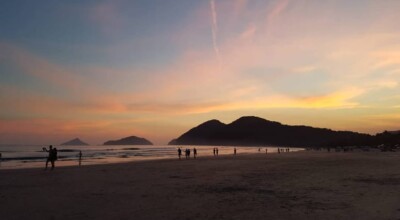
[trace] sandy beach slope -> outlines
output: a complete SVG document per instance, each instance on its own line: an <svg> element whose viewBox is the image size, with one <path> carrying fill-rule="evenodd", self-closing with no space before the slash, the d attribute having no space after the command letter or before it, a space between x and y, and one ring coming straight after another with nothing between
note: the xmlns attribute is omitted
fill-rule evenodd
<svg viewBox="0 0 400 220"><path fill-rule="evenodd" d="M0 219L160 219L345 219L400 219L400 153L362 152L343 153L311 152L296 152L298 153L244 155L202 158L187 160L163 160L121 164L58 168L52 172L39 169L11 170L0 170Z"/></svg>

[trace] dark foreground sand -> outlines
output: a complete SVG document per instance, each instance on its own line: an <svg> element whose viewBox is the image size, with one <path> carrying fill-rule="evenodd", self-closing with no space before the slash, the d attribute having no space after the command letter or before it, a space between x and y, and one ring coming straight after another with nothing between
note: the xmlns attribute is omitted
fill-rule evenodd
<svg viewBox="0 0 400 220"><path fill-rule="evenodd" d="M52 172L36 169L0 171L0 218L5 220L14 219L336 219L400 219L400 153L361 152L347 153L306 152L296 153L243 155L214 158L202 158L195 160L170 160L96 166L59 168Z"/></svg>

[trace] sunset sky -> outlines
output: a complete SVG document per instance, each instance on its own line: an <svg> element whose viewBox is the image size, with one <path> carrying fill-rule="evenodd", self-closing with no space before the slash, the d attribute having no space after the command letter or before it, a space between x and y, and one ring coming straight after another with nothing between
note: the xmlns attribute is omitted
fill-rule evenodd
<svg viewBox="0 0 400 220"><path fill-rule="evenodd" d="M134 135L146 138L156 144L164 144L204 121L214 119L229 123L241 116L252 115L292 125L305 125L370 133L400 129L400 1L394 0L209 0L127 0L104 1L3 0L0 4L0 144L56 144L78 137L92 144L100 144L107 140Z"/></svg>

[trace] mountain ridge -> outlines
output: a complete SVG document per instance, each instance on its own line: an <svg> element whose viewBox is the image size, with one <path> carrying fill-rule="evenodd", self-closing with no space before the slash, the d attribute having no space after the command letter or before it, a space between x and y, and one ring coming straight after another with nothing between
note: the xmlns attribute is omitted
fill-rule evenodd
<svg viewBox="0 0 400 220"><path fill-rule="evenodd" d="M373 135L365 134L349 131L336 131L326 128L318 128L302 125L286 125L279 122L271 121L255 116L243 116L228 124L225 124L215 119L207 121L191 129L175 139L169 142L169 145L179 145L183 144L196 145L233 145L244 146L267 145L303 147L308 146L313 147L347 145L365 145L373 142Z"/></svg>
<svg viewBox="0 0 400 220"><path fill-rule="evenodd" d="M79 146L85 146L90 145L77 138L75 138L71 140L61 144L62 146L68 145L72 146L70 145Z"/></svg>
<svg viewBox="0 0 400 220"><path fill-rule="evenodd" d="M130 136L128 137L122 138L118 140L110 140L103 143L103 145L152 145L154 144L147 140L147 139L135 136Z"/></svg>

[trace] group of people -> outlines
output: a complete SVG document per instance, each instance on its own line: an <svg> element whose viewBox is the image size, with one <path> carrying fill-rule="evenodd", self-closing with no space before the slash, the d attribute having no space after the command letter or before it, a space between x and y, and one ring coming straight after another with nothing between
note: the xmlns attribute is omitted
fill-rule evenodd
<svg viewBox="0 0 400 220"><path fill-rule="evenodd" d="M50 144L49 149L48 149L44 147L43 148L42 147L43 151L48 152L48 156L46 160L45 166L45 170L47 170L49 161L51 164L51 169L52 171L55 167L55 162L58 158L58 152L57 148L53 148L52 144L51 146ZM82 151L79 151L78 157L79 159L79 166L81 166L82 158Z"/></svg>
<svg viewBox="0 0 400 220"><path fill-rule="evenodd" d="M290 148L278 148L277 151L278 153L289 152L290 152ZM191 150L188 148L186 148L185 151L185 155L186 159L189 159L190 157ZM213 154L214 156L218 156L219 152L219 149L216 147L214 147L213 150ZM178 149L178 156L180 160L182 155L182 150L179 146ZM194 158L196 158L197 154L197 149L195 148L193 148ZM235 146L233 149L233 155L236 155L237 153L237 149ZM268 154L268 148L265 148L265 153ZM261 152L261 148L258 148L258 152Z"/></svg>
<svg viewBox="0 0 400 220"><path fill-rule="evenodd" d="M188 159L190 158L191 150L188 148L186 148L185 151L185 158ZM193 156L195 160L197 156L197 149L195 148L193 148ZM178 155L179 159L181 159L182 153L182 149L180 148L178 148Z"/></svg>
<svg viewBox="0 0 400 220"><path fill-rule="evenodd" d="M289 152L290 152L290 148L278 148L278 153Z"/></svg>

